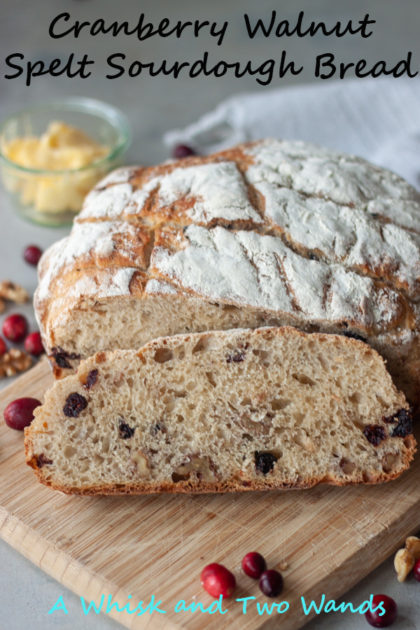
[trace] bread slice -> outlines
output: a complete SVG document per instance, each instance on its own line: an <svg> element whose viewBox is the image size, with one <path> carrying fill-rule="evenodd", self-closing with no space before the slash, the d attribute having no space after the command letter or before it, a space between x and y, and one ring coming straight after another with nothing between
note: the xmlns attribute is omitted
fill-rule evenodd
<svg viewBox="0 0 420 630"><path fill-rule="evenodd" d="M35 410L35 419L25 434L27 463L34 468L41 482L65 492L85 494L110 494L167 492L215 492L310 487L322 482L332 484L375 483L394 479L406 469L415 452L410 410L403 394L396 390L381 357L364 342L336 335L303 333L291 327L209 332L160 338L149 343L140 350L119 350L99 353L83 361L76 373L56 383L46 394L45 403Z"/></svg>

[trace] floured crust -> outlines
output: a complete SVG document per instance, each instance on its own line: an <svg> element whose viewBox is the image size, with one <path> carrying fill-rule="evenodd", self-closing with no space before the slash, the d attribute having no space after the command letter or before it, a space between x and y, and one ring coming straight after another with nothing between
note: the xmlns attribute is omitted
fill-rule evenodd
<svg viewBox="0 0 420 630"><path fill-rule="evenodd" d="M165 228L158 230L151 258L150 272L154 275L203 297L246 307L260 308L268 311L292 313L299 320L318 322L328 321L337 325L344 320L350 326L374 333L380 330L389 330L406 321L412 314L410 302L403 295L383 283L347 270L338 264L308 259L294 252L279 238L269 235L262 235L252 230L231 231L219 226L207 229L200 226L192 225L183 229Z"/></svg>
<svg viewBox="0 0 420 630"><path fill-rule="evenodd" d="M260 323L293 324L305 330L348 331L362 337L381 351L394 375L392 362L402 335L409 374L417 373L418 367L410 364L410 344L418 344L420 256L420 206L418 193L398 176L358 158L300 142L268 140L238 146L212 156L189 158L155 167L120 169L106 178L90 193L69 237L46 252L40 265L40 282L34 301L43 339L50 355L57 346L84 357L97 350L119 347L118 336L109 329L103 331L103 346L90 347L84 339L79 348L73 332L66 339L64 323L76 318L84 308L88 312L117 302L123 311L131 297L140 300L146 310L152 309L156 295L166 295L171 319L173 296L186 296L242 311L260 311ZM407 394L420 389L418 378ZM142 283L131 282L138 274L142 275ZM244 314L238 325L246 325L248 317ZM95 276L97 289L87 279ZM201 330L200 319L191 330Z"/></svg>

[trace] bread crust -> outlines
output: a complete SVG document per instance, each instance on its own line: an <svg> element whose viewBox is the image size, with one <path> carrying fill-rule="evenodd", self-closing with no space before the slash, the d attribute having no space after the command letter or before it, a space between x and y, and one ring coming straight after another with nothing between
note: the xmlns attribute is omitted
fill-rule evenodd
<svg viewBox="0 0 420 630"><path fill-rule="evenodd" d="M45 479L32 457L27 462L34 470L40 482L51 489L68 494L74 494L83 496L104 495L135 495L165 493L176 494L200 494L256 491L279 490L305 490L323 484L340 487L352 485L374 485L392 481L398 478L402 473L382 474L368 479L361 477L357 480L349 482L342 482L329 477L315 478L309 482L284 482L280 484L266 482L247 482L247 486L234 480L217 483L202 482L194 484L186 481L181 481L176 484L167 483L149 484L105 485L87 488L71 487L55 484ZM409 452L404 459L404 467L408 469L410 463L413 459L416 452L416 443L414 437L410 436L408 440ZM30 450L29 441L25 448L27 454Z"/></svg>

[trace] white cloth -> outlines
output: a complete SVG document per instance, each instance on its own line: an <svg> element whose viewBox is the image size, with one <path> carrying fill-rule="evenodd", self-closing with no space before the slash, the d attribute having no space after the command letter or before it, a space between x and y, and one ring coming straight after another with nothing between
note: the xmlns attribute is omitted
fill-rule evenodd
<svg viewBox="0 0 420 630"><path fill-rule="evenodd" d="M391 169L404 177L413 185L420 189L420 79L391 79L355 80L297 86L237 95L223 102L215 109L184 129L171 131L165 134L164 141L167 146L172 147L179 143L190 145L201 153L209 153L245 141L268 137L305 140L364 157L377 164Z"/></svg>

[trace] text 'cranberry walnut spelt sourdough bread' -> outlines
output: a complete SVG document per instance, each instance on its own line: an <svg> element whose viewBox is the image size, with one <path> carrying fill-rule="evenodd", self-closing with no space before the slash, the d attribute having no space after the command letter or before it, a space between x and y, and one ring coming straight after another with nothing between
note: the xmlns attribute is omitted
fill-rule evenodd
<svg viewBox="0 0 420 630"><path fill-rule="evenodd" d="M88 493L196 492L309 487L321 482L335 484L374 483L393 479L407 468L415 449L410 412L404 395L396 390L380 356L365 343L336 335L302 333L291 327L176 335L151 341L139 351L129 350L100 353L82 362L77 373L57 381L47 393L44 405L35 409L35 419L25 433L27 459L43 483L67 492Z"/></svg>
<svg viewBox="0 0 420 630"><path fill-rule="evenodd" d="M402 179L359 158L300 142L268 140L243 145L208 157L195 157L151 168L126 168L113 172L90 193L69 237L56 244L43 256L35 304L46 350L55 362L57 377L96 351L121 348L138 348L155 337L197 331L290 324L302 330L357 335L381 353L396 383L415 406L420 394L419 293L420 259L419 253L420 223L419 194Z"/></svg>

